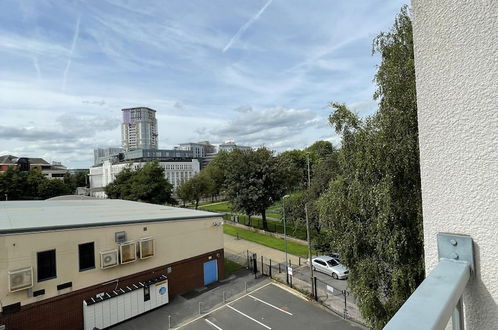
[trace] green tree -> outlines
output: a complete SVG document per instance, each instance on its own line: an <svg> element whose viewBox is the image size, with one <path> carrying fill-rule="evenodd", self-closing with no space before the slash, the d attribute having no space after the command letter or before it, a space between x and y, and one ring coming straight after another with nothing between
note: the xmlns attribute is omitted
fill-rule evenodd
<svg viewBox="0 0 498 330"><path fill-rule="evenodd" d="M222 193L224 186L226 178L226 172L228 167L230 154L230 152L220 151L216 156L202 172L203 172L212 180L211 191L210 193L213 197Z"/></svg>
<svg viewBox="0 0 498 330"><path fill-rule="evenodd" d="M295 191L301 190L305 188L307 184L307 171L306 154L301 150L289 150L291 151L286 151L280 154L276 157L277 164L280 168L282 172L284 188L287 193L291 193Z"/></svg>
<svg viewBox="0 0 498 330"><path fill-rule="evenodd" d="M66 195L70 193L69 187L61 180L57 179L44 179L38 186L38 197L43 198L41 199L46 199L62 195Z"/></svg>
<svg viewBox="0 0 498 330"><path fill-rule="evenodd" d="M321 220L327 228L331 245L341 253L341 258L351 270L348 284L356 297L362 314L374 329L381 329L396 312L424 278L422 218L418 142L417 113L413 56L412 26L407 7L403 7L390 31L379 35L373 42L373 51L381 55L381 63L375 76L377 87L374 98L380 101L378 112L362 121L342 104L331 104L334 111L329 119L337 132L342 134L342 149L339 156L341 174L331 182L327 191L319 200Z"/></svg>
<svg viewBox="0 0 498 330"><path fill-rule="evenodd" d="M230 200L233 210L241 211L250 216L256 214L261 214L263 223L263 228L267 230L266 209L282 196L284 189L282 174L276 160L273 156L272 152L263 147L257 150L234 150L229 154L228 165L226 173L225 188L226 197Z"/></svg>
<svg viewBox="0 0 498 330"><path fill-rule="evenodd" d="M197 209L201 198L206 197L212 196L214 182L209 176L207 172L202 171L187 181L183 182L177 189L176 193L179 198L183 201L184 207L186 202L195 202L195 209Z"/></svg>
<svg viewBox="0 0 498 330"><path fill-rule="evenodd" d="M323 159L330 155L334 153L335 150L333 146L329 141L325 141L321 140L322 141L317 141L310 146L308 147L303 151L308 152L309 152L317 158L319 159Z"/></svg>
<svg viewBox="0 0 498 330"><path fill-rule="evenodd" d="M133 172L129 167L125 169L118 174L113 182L106 186L105 191L109 198L116 198L150 203L161 204L172 201L171 195L172 191L172 186L164 176L164 168L156 161L146 163L143 167Z"/></svg>
<svg viewBox="0 0 498 330"><path fill-rule="evenodd" d="M104 188L107 196L111 199L123 199L132 200L131 193L132 195L132 182L135 174L131 167L132 166L127 166L120 172L115 176L115 179Z"/></svg>

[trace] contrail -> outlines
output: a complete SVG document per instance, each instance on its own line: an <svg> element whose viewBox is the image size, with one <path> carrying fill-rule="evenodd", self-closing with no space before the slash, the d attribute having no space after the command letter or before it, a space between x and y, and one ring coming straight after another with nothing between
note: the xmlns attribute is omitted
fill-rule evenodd
<svg viewBox="0 0 498 330"><path fill-rule="evenodd" d="M63 83L62 90L65 91L66 87L67 77L71 64L72 58L77 41L79 36L80 22L81 18L81 14L80 14L77 19L75 31L73 37L72 43L68 59L64 72L63 77Z"/></svg>
<svg viewBox="0 0 498 330"><path fill-rule="evenodd" d="M39 65L38 58L35 56L32 57L34 67L36 71L37 75L37 79L40 80L41 80L41 71Z"/></svg>
<svg viewBox="0 0 498 330"><path fill-rule="evenodd" d="M227 51L232 45L235 41L239 39L242 34L257 20L272 2L272 0L269 0L257 13L257 14L250 19L242 26L240 28L235 35L234 35L223 49L222 51L223 53Z"/></svg>

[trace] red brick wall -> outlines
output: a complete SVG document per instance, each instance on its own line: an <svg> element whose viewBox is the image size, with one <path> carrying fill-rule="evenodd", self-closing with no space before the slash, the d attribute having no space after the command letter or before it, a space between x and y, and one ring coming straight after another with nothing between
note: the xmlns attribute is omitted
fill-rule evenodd
<svg viewBox="0 0 498 330"><path fill-rule="evenodd" d="M21 307L19 312L0 316L0 325L6 325L6 330L29 329L51 330L64 329L83 329L83 311L82 304L83 300L92 297L101 292L110 292L116 288L116 281L105 285L101 284L64 294ZM168 277L169 295L170 297L190 291L203 285L203 263L217 258L218 262L218 279L224 279L224 269L223 264L224 256L223 249L221 249L195 257L148 270L118 279L117 289L131 284L165 275ZM172 267L172 272L167 274L167 267Z"/></svg>

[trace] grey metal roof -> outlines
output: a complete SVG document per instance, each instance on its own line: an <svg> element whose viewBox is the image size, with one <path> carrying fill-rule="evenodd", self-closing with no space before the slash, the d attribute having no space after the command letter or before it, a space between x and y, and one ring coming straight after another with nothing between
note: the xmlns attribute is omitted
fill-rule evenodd
<svg viewBox="0 0 498 330"><path fill-rule="evenodd" d="M220 217L220 214L183 208L177 208L160 205L112 199L103 200L56 200L34 201L0 201L0 234L23 232L31 232L70 228L80 228L110 225L190 219L216 217Z"/></svg>

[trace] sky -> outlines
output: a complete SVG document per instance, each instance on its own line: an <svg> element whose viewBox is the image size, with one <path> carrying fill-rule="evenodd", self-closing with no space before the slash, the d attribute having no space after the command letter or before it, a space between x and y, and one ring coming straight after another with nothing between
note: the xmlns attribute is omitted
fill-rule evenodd
<svg viewBox="0 0 498 330"><path fill-rule="evenodd" d="M9 154L26 157L41 157L49 161L58 161L70 168L87 168L93 164L93 149L99 147L119 147L121 143L120 124L122 120L121 108L146 106L157 110L159 149L169 149L180 143L208 140L215 145L231 139L240 145L264 146L277 152L306 147L318 140L327 140L338 146L340 140L328 123L330 101L344 103L364 118L377 110L377 104L372 97L375 87L373 79L380 58L372 53L372 39L381 32L389 30L404 1L324 0L234 0L144 1L106 0L80 1L38 0L1 0L0 8L0 155Z"/></svg>

